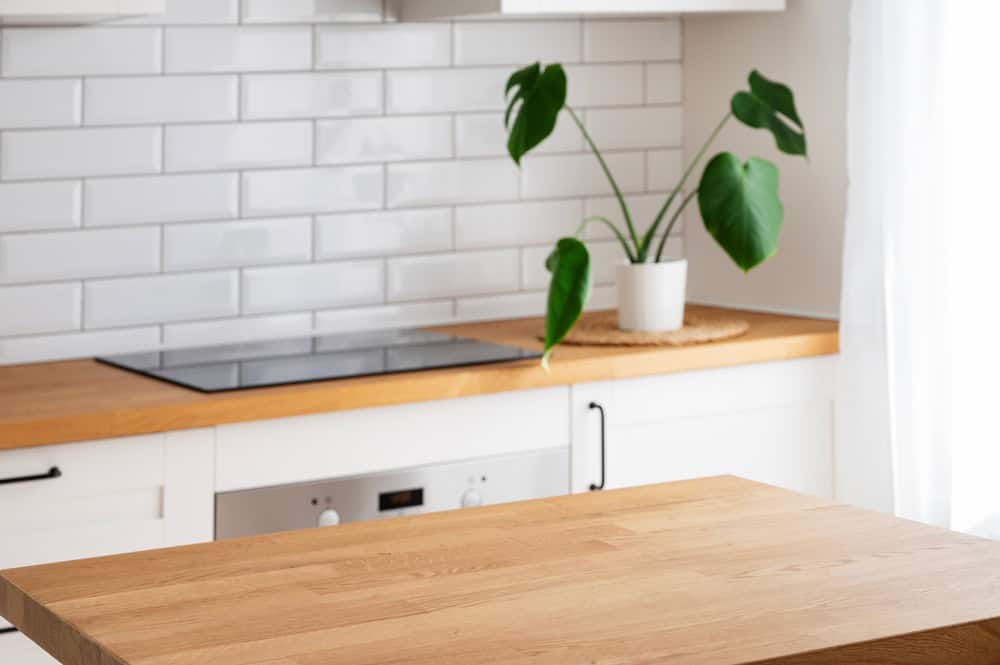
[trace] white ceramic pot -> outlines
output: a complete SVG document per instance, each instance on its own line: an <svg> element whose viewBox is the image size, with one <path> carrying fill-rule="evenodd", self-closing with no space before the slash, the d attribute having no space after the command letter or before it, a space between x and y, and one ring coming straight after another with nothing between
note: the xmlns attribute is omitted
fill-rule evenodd
<svg viewBox="0 0 1000 665"><path fill-rule="evenodd" d="M624 330L652 332L672 331L683 327L686 292L687 264L686 258L665 262L621 265L617 270L618 310L620 328Z"/></svg>

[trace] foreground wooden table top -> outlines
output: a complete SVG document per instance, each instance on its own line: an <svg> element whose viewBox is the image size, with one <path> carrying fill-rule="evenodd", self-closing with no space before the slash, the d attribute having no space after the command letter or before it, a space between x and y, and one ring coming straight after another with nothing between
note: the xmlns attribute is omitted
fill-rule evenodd
<svg viewBox="0 0 1000 665"><path fill-rule="evenodd" d="M502 663L512 665L669 663L675 665L798 664L995 665L1000 659L1000 544L923 526L730 477L723 477L227 541L203 545L0 572L0 613L66 665L422 665Z"/></svg>
<svg viewBox="0 0 1000 665"><path fill-rule="evenodd" d="M554 358L551 374L543 371L536 360L326 382L207 395L103 365L91 360L0 367L0 450L213 426L229 423L450 398L733 365L830 354L838 351L837 322L748 312L737 313L752 324L746 336L724 342L679 348L562 347ZM541 349L536 334L543 328L540 318L436 328L453 334L530 349ZM692 305L692 310L704 313L721 311Z"/></svg>

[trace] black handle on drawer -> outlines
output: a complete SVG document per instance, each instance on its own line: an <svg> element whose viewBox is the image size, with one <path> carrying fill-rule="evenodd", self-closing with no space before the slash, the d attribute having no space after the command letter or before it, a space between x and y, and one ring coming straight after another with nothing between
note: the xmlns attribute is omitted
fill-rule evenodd
<svg viewBox="0 0 1000 665"><path fill-rule="evenodd" d="M18 632L18 629L14 627L7 627L5 628L0 628L0 635L13 633Z"/></svg>
<svg viewBox="0 0 1000 665"><path fill-rule="evenodd" d="M0 478L0 485L39 481L59 478L63 475L59 467L53 466L46 473L35 475L7 478Z"/></svg>
<svg viewBox="0 0 1000 665"><path fill-rule="evenodd" d="M590 484L590 490L595 491L604 490L606 482L606 421L605 410L603 406L595 402L592 402L588 405L591 410L596 409L599 411L601 432L600 440L601 454L601 479L599 484Z"/></svg>

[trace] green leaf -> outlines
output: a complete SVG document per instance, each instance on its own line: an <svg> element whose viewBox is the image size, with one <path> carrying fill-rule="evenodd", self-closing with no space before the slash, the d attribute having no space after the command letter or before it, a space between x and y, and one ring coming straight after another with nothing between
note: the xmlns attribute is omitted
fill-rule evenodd
<svg viewBox="0 0 1000 665"><path fill-rule="evenodd" d="M561 65L555 64L542 68L538 62L513 73L507 82L506 93L510 98L505 116L505 126L509 128L508 151L513 160L519 165L522 157L548 137L554 131L559 113L565 105L567 93L567 78ZM515 118L511 124L512 114Z"/></svg>
<svg viewBox="0 0 1000 665"><path fill-rule="evenodd" d="M775 165L761 158L752 158L744 164L734 154L726 152L715 156L706 167L698 191L698 203L706 229L726 252L744 271L748 271L774 254L783 222L783 206L778 194L779 174Z"/></svg>
<svg viewBox="0 0 1000 665"><path fill-rule="evenodd" d="M554 347L560 343L578 321L589 298L592 285L592 279L589 253L584 243L575 238L567 237L559 240L555 248L546 261L546 267L552 274L548 297L548 303L546 323L545 348L542 364L548 370L548 361Z"/></svg>
<svg viewBox="0 0 1000 665"><path fill-rule="evenodd" d="M804 126L796 110L793 93L786 85L768 80L755 69L749 76L750 91L741 91L734 95L731 102L731 109L734 116L750 127L768 129L774 137L778 148L783 152L794 155L806 155L807 150Z"/></svg>

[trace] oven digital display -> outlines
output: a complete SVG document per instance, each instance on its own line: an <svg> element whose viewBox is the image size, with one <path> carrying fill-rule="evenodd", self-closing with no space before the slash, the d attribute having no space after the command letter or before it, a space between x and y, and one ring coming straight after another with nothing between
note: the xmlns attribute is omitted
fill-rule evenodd
<svg viewBox="0 0 1000 665"><path fill-rule="evenodd" d="M379 495L379 511L388 511L422 506L424 502L424 492L423 488L412 489L381 493Z"/></svg>

